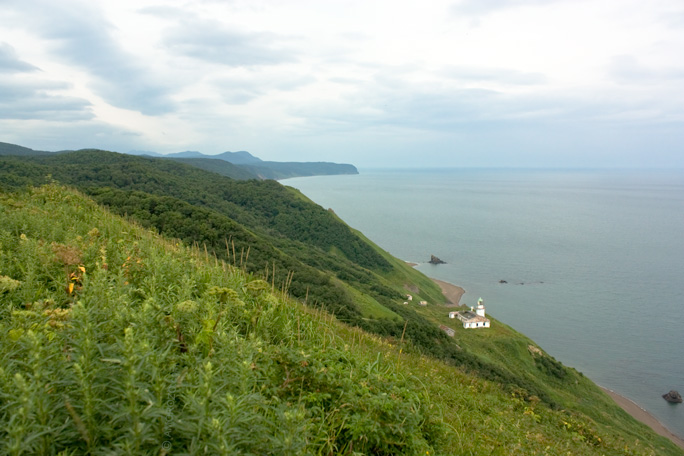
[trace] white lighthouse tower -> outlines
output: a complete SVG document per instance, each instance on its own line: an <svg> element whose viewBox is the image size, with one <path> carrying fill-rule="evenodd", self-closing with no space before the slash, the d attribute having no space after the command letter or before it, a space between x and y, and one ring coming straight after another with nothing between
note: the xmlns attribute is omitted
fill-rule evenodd
<svg viewBox="0 0 684 456"><path fill-rule="evenodd" d="M483 299L480 297L478 300L476 311L476 313L478 316L485 317L485 308L483 303Z"/></svg>

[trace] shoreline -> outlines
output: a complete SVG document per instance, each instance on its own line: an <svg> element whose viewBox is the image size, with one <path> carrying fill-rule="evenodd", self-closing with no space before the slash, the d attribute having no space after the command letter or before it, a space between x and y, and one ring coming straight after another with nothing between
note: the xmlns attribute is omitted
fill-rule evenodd
<svg viewBox="0 0 684 456"><path fill-rule="evenodd" d="M614 402L628 414L638 421L650 427L656 433L671 440L676 445L684 450L684 440L666 427L652 415L633 401L603 386L596 385L612 398ZM441 289L443 294L447 299L446 307L456 307L460 305L460 300L465 292L463 288L442 280L431 278Z"/></svg>
<svg viewBox="0 0 684 456"><path fill-rule="evenodd" d="M463 288L447 282L433 278L432 280L439 285L441 289L443 294L447 299L446 307L457 307L461 305L460 302L461 297L465 294L465 290Z"/></svg>
<svg viewBox="0 0 684 456"><path fill-rule="evenodd" d="M683 449L684 449L684 440L664 426L660 421L633 401L609 389L599 385L600 388L614 400L616 404L620 406L623 410L637 420L650 427L653 431L662 436L670 439L676 445Z"/></svg>

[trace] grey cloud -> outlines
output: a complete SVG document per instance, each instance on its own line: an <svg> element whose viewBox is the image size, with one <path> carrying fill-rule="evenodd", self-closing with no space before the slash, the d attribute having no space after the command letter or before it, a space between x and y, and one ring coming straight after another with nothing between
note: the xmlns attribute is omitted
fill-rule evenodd
<svg viewBox="0 0 684 456"><path fill-rule="evenodd" d="M177 26L167 30L164 43L170 50L181 55L211 63L233 67L244 67L281 64L297 61L294 52L282 46L283 38L273 34L264 32L243 32L232 28L221 22L196 18L188 18Z"/></svg>
<svg viewBox="0 0 684 456"><path fill-rule="evenodd" d="M3 41L0 45L0 73L7 73L30 72L38 70L38 68L24 61L20 60L14 48L9 44Z"/></svg>
<svg viewBox="0 0 684 456"><path fill-rule="evenodd" d="M69 2L57 2L46 0L27 4L17 1L9 1L37 33L49 40L56 58L87 71L94 78L93 87L101 97L114 106L139 111L145 114L159 114L171 111L175 108L171 98L172 87L160 78L155 76L134 56L122 49L112 35L114 28L95 7L96 3L75 1Z"/></svg>
<svg viewBox="0 0 684 456"><path fill-rule="evenodd" d="M2 78L0 82L0 119L37 119L50 121L85 120L93 118L90 102L80 98L50 93L55 90L61 90L69 87L67 83L53 82L29 82L17 80L13 78Z"/></svg>
<svg viewBox="0 0 684 456"><path fill-rule="evenodd" d="M316 81L314 77L306 75L280 73L276 76L271 76L258 73L250 73L249 75L237 77L223 77L210 82L216 89L217 93L226 102L233 104L244 104L256 98L261 97L276 91L292 91Z"/></svg>
<svg viewBox="0 0 684 456"><path fill-rule="evenodd" d="M343 99L328 103L325 107L312 105L293 108L293 115L300 117L311 130L319 129L330 132L345 132L372 129L387 131L399 129L418 131L452 133L456 131L478 131L486 134L487 129L544 128L561 128L574 125L615 125L621 122L627 122L634 125L660 123L681 117L681 108L674 104L666 109L657 101L649 99L636 100L619 90L590 94L582 92L554 92L529 90L524 93L511 93L480 89L447 88L434 84L421 84L409 83L399 75L382 73L374 80L358 86L356 93Z"/></svg>
<svg viewBox="0 0 684 456"><path fill-rule="evenodd" d="M106 150L124 152L139 147L150 148L150 145L141 140L142 136L138 132L92 120L75 122L71 121L45 123L38 129L30 122L5 121L0 118L0 130L7 132L2 141L23 145L38 150L56 151L61 150L71 150L87 148L97 148Z"/></svg>

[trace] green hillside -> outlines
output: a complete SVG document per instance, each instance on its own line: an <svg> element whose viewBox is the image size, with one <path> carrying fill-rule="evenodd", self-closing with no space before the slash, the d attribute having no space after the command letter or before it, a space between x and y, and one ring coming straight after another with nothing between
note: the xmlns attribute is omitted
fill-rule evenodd
<svg viewBox="0 0 684 456"><path fill-rule="evenodd" d="M0 453L20 454L24 445L38 450L25 453L57 454L63 448L73 448L72 453L159 453L160 437L173 427L173 453L248 454L514 454L683 454L679 449L627 415L590 380L547 355L529 339L495 320L490 331L457 330L451 339L437 325L451 325L440 290L432 281L392 256L297 191L273 181L238 181L176 162L97 151L80 151L45 157L0 157L0 188L7 192L0 204L0 290L3 331L1 418L9 430L0 439L9 442ZM402 304L408 292L431 303L426 308ZM49 182L55 181L81 189L87 197ZM258 437L245 430L252 424L263 431ZM209 380L202 376L208 361L212 365ZM134 227L110 213L135 221ZM95 338L83 343L83 331ZM105 395L113 378L112 397Z"/></svg>
<svg viewBox="0 0 684 456"><path fill-rule="evenodd" d="M302 176L330 175L351 174L358 174L358 170L353 165L347 164L341 164L326 162L281 162L263 161L256 164L245 164L240 166L264 179L283 179Z"/></svg>
<svg viewBox="0 0 684 456"><path fill-rule="evenodd" d="M21 146L8 143L0 142L0 155L14 155L18 156L33 155L43 155L48 154L48 152L38 151L28 148Z"/></svg>
<svg viewBox="0 0 684 456"><path fill-rule="evenodd" d="M501 454L615 455L682 454L675 446L625 415L604 395L584 406L605 419L597 420L581 409L547 407L537 399L442 362L416 354L401 341L380 338L340 323L328 314L289 299L276 286L208 254L204 249L189 248L113 216L85 196L55 185L0 196L0 327L6 337L0 338L0 454ZM531 343L503 326L489 340L508 338ZM573 382L594 395L590 383L570 369Z"/></svg>
<svg viewBox="0 0 684 456"><path fill-rule="evenodd" d="M238 180L257 179L259 176L247 169L243 166L234 164L224 160L208 158L199 158L165 157L164 158L182 163L188 164L192 166Z"/></svg>

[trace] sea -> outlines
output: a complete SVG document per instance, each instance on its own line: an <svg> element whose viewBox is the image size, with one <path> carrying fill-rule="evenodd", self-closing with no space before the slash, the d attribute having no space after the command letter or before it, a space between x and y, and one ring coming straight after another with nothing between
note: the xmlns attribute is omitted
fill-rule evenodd
<svg viewBox="0 0 684 456"><path fill-rule="evenodd" d="M416 268L430 277L456 284L467 290L460 302L471 306L482 296L489 315L527 335L558 360L590 377L594 382L634 401L680 437L684 437L684 404L669 404L661 396L672 389L684 393L684 170L396 169L362 169L359 175L322 176L287 179L281 183L298 189L314 202L332 210L346 222L396 257L417 264ZM431 254L441 258L446 264L428 264Z"/></svg>

